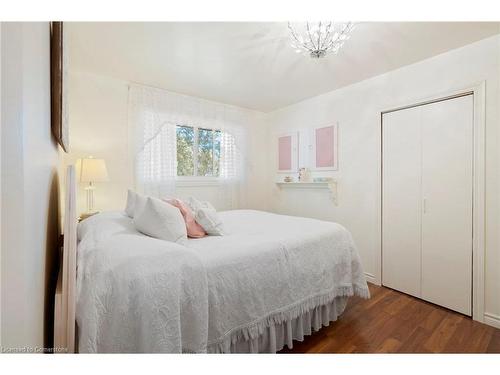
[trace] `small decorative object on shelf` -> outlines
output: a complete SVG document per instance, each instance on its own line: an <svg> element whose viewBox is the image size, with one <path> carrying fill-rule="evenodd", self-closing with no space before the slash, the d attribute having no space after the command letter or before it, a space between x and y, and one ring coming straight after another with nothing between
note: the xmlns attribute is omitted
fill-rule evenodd
<svg viewBox="0 0 500 375"><path fill-rule="evenodd" d="M284 178L284 182L289 183L289 182L293 182L293 178L291 176L287 176Z"/></svg>
<svg viewBox="0 0 500 375"><path fill-rule="evenodd" d="M300 168L299 173L299 181L302 182L310 182L310 173L308 168Z"/></svg>
<svg viewBox="0 0 500 375"><path fill-rule="evenodd" d="M333 179L330 177L315 177L313 180L313 182L331 182Z"/></svg>

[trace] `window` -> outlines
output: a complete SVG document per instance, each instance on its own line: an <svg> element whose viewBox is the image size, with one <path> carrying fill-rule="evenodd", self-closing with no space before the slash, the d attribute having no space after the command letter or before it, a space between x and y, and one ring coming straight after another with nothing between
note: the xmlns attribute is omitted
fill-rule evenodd
<svg viewBox="0 0 500 375"><path fill-rule="evenodd" d="M218 177L220 172L220 159L221 131L214 129L200 128L182 125L176 126L177 162L177 176Z"/></svg>

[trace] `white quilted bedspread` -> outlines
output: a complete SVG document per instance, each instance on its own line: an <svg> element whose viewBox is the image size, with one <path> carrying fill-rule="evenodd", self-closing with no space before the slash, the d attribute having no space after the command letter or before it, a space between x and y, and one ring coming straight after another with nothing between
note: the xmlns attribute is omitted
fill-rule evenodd
<svg viewBox="0 0 500 375"><path fill-rule="evenodd" d="M336 297L356 294L368 298L369 292L358 256L349 232L336 223L248 210L220 212L226 235L189 240L187 247L146 237L135 231L132 221L122 213L108 213L96 215L82 222L79 227L77 320L79 328L79 351L84 352L228 352L231 342L257 337L268 326L292 319L314 308L331 302Z"/></svg>
<svg viewBox="0 0 500 375"><path fill-rule="evenodd" d="M193 252L180 245L144 236L135 230L132 220L123 213L102 213L89 218L79 224L78 232L80 240L78 247L77 274L77 308L76 312L79 340L79 352L103 353L118 352L126 353L141 352L147 353L164 352L173 353L206 351L208 313L207 282L204 266Z"/></svg>

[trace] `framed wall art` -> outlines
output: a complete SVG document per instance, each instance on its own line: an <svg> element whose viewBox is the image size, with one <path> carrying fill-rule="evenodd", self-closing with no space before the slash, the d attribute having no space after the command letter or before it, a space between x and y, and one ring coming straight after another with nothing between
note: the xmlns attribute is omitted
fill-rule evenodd
<svg viewBox="0 0 500 375"><path fill-rule="evenodd" d="M51 22L50 44L51 66L51 130L55 139L66 153L69 149L69 134L67 89L68 83L67 75L68 69L68 49L63 27L63 22Z"/></svg>
<svg viewBox="0 0 500 375"><path fill-rule="evenodd" d="M313 129L314 130L311 144L312 148L311 167L315 170L338 170L338 124Z"/></svg>
<svg viewBox="0 0 500 375"><path fill-rule="evenodd" d="M278 159L278 173L292 173L298 171L298 132L279 135L277 139Z"/></svg>

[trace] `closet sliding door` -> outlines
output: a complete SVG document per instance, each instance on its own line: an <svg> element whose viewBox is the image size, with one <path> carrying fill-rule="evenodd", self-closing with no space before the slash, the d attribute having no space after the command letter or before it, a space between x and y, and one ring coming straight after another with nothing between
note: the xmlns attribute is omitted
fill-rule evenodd
<svg viewBox="0 0 500 375"><path fill-rule="evenodd" d="M383 197L382 223L383 233L383 262L382 267L383 285L390 287L415 296L420 297L420 284L421 272L420 268L421 210L421 174L417 171L421 170L421 112L419 107L388 113L383 115Z"/></svg>
<svg viewBox="0 0 500 375"><path fill-rule="evenodd" d="M422 106L422 196L424 204L422 226L422 298L429 301L471 316L472 264L472 245L473 153L473 95L462 97Z"/></svg>
<svg viewBox="0 0 500 375"><path fill-rule="evenodd" d="M382 128L383 132L382 201L382 284L387 286L471 316L472 262L473 105L473 95L459 97L383 114Z"/></svg>

